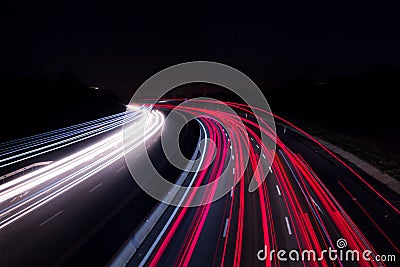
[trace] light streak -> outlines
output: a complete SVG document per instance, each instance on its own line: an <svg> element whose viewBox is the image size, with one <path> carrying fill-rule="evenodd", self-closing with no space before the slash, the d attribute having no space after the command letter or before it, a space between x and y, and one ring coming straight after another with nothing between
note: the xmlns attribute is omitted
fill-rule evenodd
<svg viewBox="0 0 400 267"><path fill-rule="evenodd" d="M146 123L146 131L141 133L136 125L130 126L133 138L125 151L121 145L122 139L122 131L117 131L105 139L75 153L38 170L25 175L0 186L0 202L4 202L29 190L36 192L26 196L19 201L0 210L0 229L5 227L36 209L40 207L109 166L116 161L124 156L124 154L137 147L139 143L149 139L161 130L164 120L164 116L158 111L150 114L149 119L145 122L145 117L141 116L134 122L139 123ZM46 184L51 180L51 184L41 188L41 185Z"/></svg>

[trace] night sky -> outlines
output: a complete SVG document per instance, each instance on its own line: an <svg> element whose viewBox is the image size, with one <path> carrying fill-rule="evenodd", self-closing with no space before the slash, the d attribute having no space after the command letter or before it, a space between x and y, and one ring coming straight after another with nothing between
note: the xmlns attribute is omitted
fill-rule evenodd
<svg viewBox="0 0 400 267"><path fill-rule="evenodd" d="M363 71L371 65L381 64L398 65L400 60L399 8L377 1L372 3L348 1L342 4L336 1L306 4L301 1L294 3L283 1L273 1L281 4L252 5L225 3L188 2L184 5L151 3L147 5L137 5L133 0L129 5L110 1L106 3L65 1L40 2L36 1L17 1L5 4L0 8L1 46L0 74L55 76L64 71L73 71L81 75L86 82L106 89L119 90L136 87L151 75L165 67L182 62L196 60L208 60L221 62L237 68L259 82L267 84L282 80L295 74L305 74L320 81L328 76Z"/></svg>

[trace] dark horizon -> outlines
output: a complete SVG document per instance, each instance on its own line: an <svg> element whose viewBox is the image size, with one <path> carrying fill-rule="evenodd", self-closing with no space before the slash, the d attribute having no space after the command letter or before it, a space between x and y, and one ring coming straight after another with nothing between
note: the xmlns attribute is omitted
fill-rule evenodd
<svg viewBox="0 0 400 267"><path fill-rule="evenodd" d="M394 6L348 3L329 6L318 4L265 4L260 6L215 4L192 6L166 4L159 6L128 4L111 6L92 2L78 3L61 1L56 3L49 2L33 3L9 3L3 6L1 20L2 33L0 74L53 78L65 71L76 72L90 85L110 90L132 90L156 72L172 65L188 61L203 60L220 62L239 69L264 87L287 81L293 76L304 75L316 80L322 80L328 77L365 72L369 67L379 65L400 65L400 36L395 34L400 25Z"/></svg>

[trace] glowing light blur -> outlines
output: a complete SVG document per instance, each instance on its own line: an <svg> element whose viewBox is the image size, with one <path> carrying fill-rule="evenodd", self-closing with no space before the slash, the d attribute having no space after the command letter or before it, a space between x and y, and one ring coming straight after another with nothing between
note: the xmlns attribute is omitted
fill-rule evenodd
<svg viewBox="0 0 400 267"><path fill-rule="evenodd" d="M0 210L0 229L3 228L41 206L47 203L61 194L79 184L123 157L125 153L133 149L141 142L150 138L160 132L164 121L164 117L162 113L156 111L149 114L147 121L145 116L136 116L133 124L129 126L132 134L132 141L127 150L123 151L122 140L122 132L118 130L102 140L90 146L47 166L17 178L0 186L0 204L4 203L28 191L33 191L36 187L44 186L44 188L32 194L27 195L23 199ZM145 133L137 131L141 127L134 127L139 123L146 123L146 129ZM145 110L140 113L149 111Z"/></svg>
<svg viewBox="0 0 400 267"><path fill-rule="evenodd" d="M376 249L370 242L313 170L301 156L292 152L271 130L266 122L259 126L250 118L256 116L245 106L234 103L228 103L238 110L245 111L245 115L240 118L246 125L246 132L241 132L237 130L235 119L220 112L187 108L180 108L181 112L196 113L202 117L199 121L218 148L218 153L206 172L201 170L196 177L195 185L212 181L217 178L226 161L234 162L233 180L241 177L234 177L241 169L246 168L255 173L256 179L261 179L267 172L263 169L257 169L257 160L274 159L271 169L277 183L273 190L279 189L279 195L282 199L287 213L285 220L290 229L290 234L294 237L297 248L301 250L313 250L320 254L328 246L335 247L335 239L338 232L342 238L347 239L349 248L359 251L369 250L373 255L377 255ZM170 244L188 213L188 207L182 207L176 215L167 232L163 233L162 239L159 243L156 250L149 251L141 265L156 266L161 262L165 253L174 253L176 266L189 266L195 249L204 249L198 243L212 204L207 204L196 209L189 226L178 234L184 236L184 242L179 249L168 250ZM223 255L214 259L213 265L225 266L229 262L236 266L240 266L244 264L242 256L244 251L243 242L246 203L250 193L245 190L245 179L241 179L226 200L227 205L225 211L226 216L222 222L225 227L220 226L224 231L222 246L218 240L215 255ZM267 249L264 253L269 254L271 250L279 251L273 216L270 191L265 182L257 189L259 222L261 226L260 234ZM250 160L248 166L244 166L239 139L251 137L252 143L250 147ZM258 134L254 131L255 127L276 140L278 154L273 154L268 146L262 143ZM396 252L400 251L360 203L357 203L376 228L389 243ZM223 120L234 129L229 139L216 121ZM360 260L359 265L364 266L385 266L380 262ZM324 260L320 262L308 262L309 266L330 266L331 262ZM178 107L160 101L155 107L167 109L173 109ZM210 153L206 150L203 164L210 164ZM279 266L279 262L266 261L264 266ZM389 204L387 200L371 187L372 192ZM364 183L366 181L352 169L352 173ZM337 266L345 266L338 258L333 264ZM200 197L212 197L213 189ZM351 193L344 185L340 184L347 193L352 197ZM190 202L195 193L184 199ZM337 233L331 230L331 223L336 229ZM396 213L397 209L389 205ZM276 117L284 123L288 122ZM255 226L258 222L251 221Z"/></svg>

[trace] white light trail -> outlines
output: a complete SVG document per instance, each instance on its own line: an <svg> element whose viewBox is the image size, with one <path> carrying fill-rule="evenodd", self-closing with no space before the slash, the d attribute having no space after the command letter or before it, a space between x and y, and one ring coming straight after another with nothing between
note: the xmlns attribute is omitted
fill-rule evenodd
<svg viewBox="0 0 400 267"><path fill-rule="evenodd" d="M76 131L68 133L72 137L64 138L67 136L59 136L52 140L48 140L45 142L49 144L32 149L31 150L32 146L25 146L21 149L17 149L11 152L15 155L0 159L0 163L3 163L0 168L14 164L25 160L31 158L53 151L70 145L109 131L121 126L125 118L120 118L117 120L109 122L107 125L98 125L93 129L89 131L81 133L80 131L76 132ZM128 119L135 119L136 115L130 116L129 114ZM27 151L18 154L14 154L20 151L24 151L25 150ZM2 155L12 154L8 152ZM39 142L39 145L43 144ZM36 144L34 147L38 146ZM50 143L48 142L53 141Z"/></svg>
<svg viewBox="0 0 400 267"><path fill-rule="evenodd" d="M35 192L7 207L0 211L0 229L3 228L34 210L43 205L107 167L143 142L161 131L164 121L164 116L160 111L150 112L147 121L145 121L146 116L137 117L134 124L127 126L132 128L132 139L128 149L123 150L122 141L122 131L118 131L105 139L75 153L38 170L11 181L0 186L0 203L6 203L7 200L14 198L29 190ZM137 123L146 123L146 131L141 133L139 131L143 127L137 127ZM50 182L49 186L45 182ZM45 188L40 188L41 184Z"/></svg>

